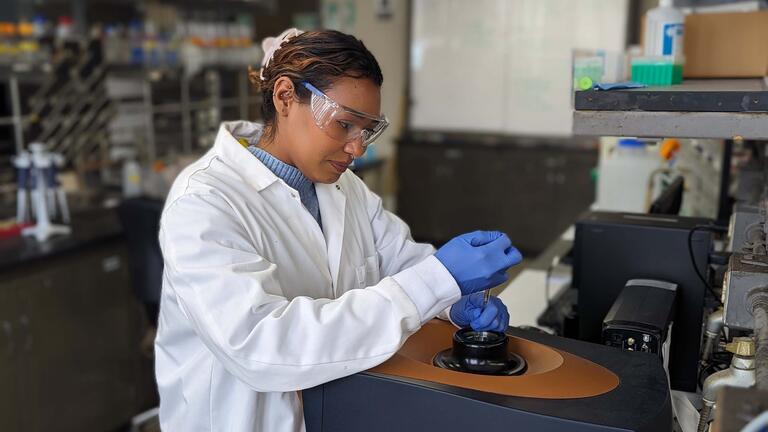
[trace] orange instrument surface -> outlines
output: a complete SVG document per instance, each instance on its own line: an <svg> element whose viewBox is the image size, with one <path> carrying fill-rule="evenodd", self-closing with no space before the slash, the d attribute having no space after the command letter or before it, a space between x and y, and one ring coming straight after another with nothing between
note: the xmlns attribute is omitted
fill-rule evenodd
<svg viewBox="0 0 768 432"><path fill-rule="evenodd" d="M611 371L599 365L575 355L518 337L509 336L509 350L523 357L527 363L527 370L520 376L499 376L483 375L452 371L433 366L432 362L436 353L452 347L452 337L457 329L452 324L438 320L432 320L424 325L417 333L410 337L402 348L388 361L370 370L375 373L427 381L458 387L511 396L551 399L566 399L591 397L609 392L619 385L619 378Z"/></svg>

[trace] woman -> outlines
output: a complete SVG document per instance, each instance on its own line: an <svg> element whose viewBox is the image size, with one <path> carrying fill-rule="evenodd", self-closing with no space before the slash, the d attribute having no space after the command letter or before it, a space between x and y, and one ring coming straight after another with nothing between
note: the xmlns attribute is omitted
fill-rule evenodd
<svg viewBox="0 0 768 432"><path fill-rule="evenodd" d="M168 197L161 222L160 239L165 261L163 290L156 349L156 371L161 399L160 418L164 431L297 431L305 429L298 391L373 367L389 358L421 325L447 309L455 325L503 331L509 322L506 308L495 297L484 307L481 291L505 282L507 269L522 259L504 234L480 231L456 237L436 252L430 245L414 243L403 221L382 208L381 201L347 167L388 125L380 110L381 71L374 57L357 38L334 31L300 33L294 29L266 42L262 71L250 75L264 94L264 125L242 121L223 124L211 150L177 177Z"/></svg>

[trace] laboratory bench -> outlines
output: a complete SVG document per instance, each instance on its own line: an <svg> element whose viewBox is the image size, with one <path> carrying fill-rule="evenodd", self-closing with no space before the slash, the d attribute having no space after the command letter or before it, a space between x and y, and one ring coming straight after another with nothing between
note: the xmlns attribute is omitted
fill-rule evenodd
<svg viewBox="0 0 768 432"><path fill-rule="evenodd" d="M99 208L81 209L73 215L71 235L55 236L41 243L30 237L22 236L0 239L0 271L4 272L22 265L45 259L67 254L76 253L81 249L103 242L108 242L122 237L122 230L115 211Z"/></svg>
<svg viewBox="0 0 768 432"><path fill-rule="evenodd" d="M109 431L124 426L132 417L157 403L151 360L140 352L140 343L147 330L147 320L133 292L125 243L116 213L108 209L92 209L73 214L72 235L54 237L43 243L20 237L0 240L0 413L4 430L49 431Z"/></svg>

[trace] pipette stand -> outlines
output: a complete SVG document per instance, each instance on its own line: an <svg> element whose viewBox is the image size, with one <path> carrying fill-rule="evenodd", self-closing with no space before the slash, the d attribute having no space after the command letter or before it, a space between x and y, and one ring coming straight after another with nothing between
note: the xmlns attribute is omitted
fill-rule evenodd
<svg viewBox="0 0 768 432"><path fill-rule="evenodd" d="M32 193L32 207L34 208L36 217L36 225L26 228L22 230L22 235L27 236L33 236L37 241L42 242L55 235L67 235L71 233L71 228L64 225L59 225L51 223L48 206L48 187L45 174L46 170L51 168L52 161L50 153L46 153L44 144L34 143L29 145L32 152L32 158L33 166L30 175L36 176L36 186Z"/></svg>

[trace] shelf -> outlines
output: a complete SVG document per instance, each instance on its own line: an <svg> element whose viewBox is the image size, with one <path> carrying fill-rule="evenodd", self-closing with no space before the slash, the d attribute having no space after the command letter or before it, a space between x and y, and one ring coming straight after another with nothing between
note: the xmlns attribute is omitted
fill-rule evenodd
<svg viewBox="0 0 768 432"><path fill-rule="evenodd" d="M760 140L768 139L768 113L723 113L701 112L643 112L621 111L575 111L573 131L575 135L588 136L624 136L658 138L695 138L732 139L737 137Z"/></svg>
<svg viewBox="0 0 768 432"><path fill-rule="evenodd" d="M675 86L625 90L601 91L580 91L576 93L573 129L575 135L697 138L730 139L737 137L748 139L768 139L768 87L763 79L745 79L741 80L693 80Z"/></svg>
<svg viewBox="0 0 768 432"><path fill-rule="evenodd" d="M241 103L238 98L221 98L218 103L213 101L214 100L193 102L188 104L190 110L194 111L217 108L235 108L240 107ZM183 107L181 103L165 103L152 106L152 114L181 114ZM248 100L245 104L249 107L258 106L258 102L254 100Z"/></svg>
<svg viewBox="0 0 768 432"><path fill-rule="evenodd" d="M49 78L52 69L50 64L46 62L40 63L24 63L4 64L0 65L0 81L4 81L9 80L11 76L22 82L28 82L37 83L42 82Z"/></svg>

